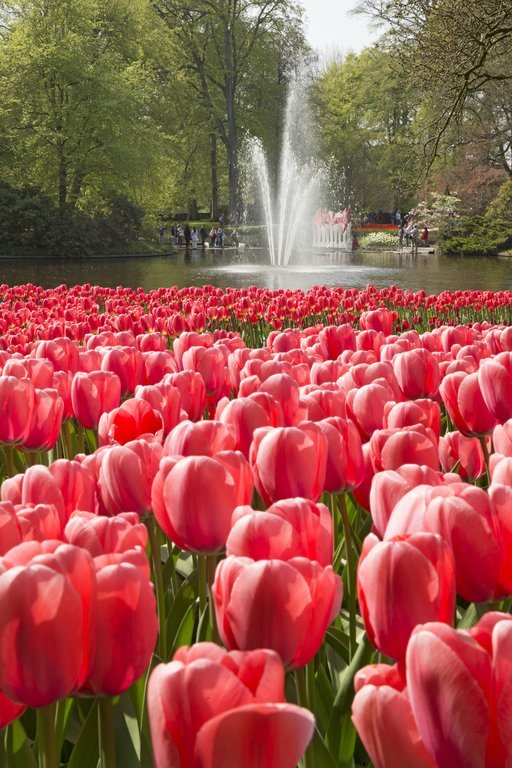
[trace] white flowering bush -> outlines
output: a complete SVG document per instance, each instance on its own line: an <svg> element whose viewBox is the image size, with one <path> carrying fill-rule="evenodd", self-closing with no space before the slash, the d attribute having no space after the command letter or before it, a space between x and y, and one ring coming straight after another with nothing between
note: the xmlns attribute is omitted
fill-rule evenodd
<svg viewBox="0 0 512 768"><path fill-rule="evenodd" d="M373 247L383 247L388 248L397 246L398 240L397 232L382 231L384 232L372 232L363 236L360 240L360 248Z"/></svg>

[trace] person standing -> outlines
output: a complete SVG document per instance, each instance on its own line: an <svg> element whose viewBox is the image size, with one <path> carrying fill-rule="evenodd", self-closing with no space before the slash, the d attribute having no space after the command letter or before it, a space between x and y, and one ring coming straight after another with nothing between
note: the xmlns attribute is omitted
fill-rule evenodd
<svg viewBox="0 0 512 768"><path fill-rule="evenodd" d="M188 223L186 223L184 229L185 247L188 249L190 247L191 235L191 231L190 227Z"/></svg>
<svg viewBox="0 0 512 768"><path fill-rule="evenodd" d="M429 232L426 224L424 224L424 227L421 233L421 239L423 248L424 247L428 247L428 244Z"/></svg>
<svg viewBox="0 0 512 768"><path fill-rule="evenodd" d="M398 230L398 245L399 251L402 251L403 247L404 232L404 228L403 224L400 224Z"/></svg>
<svg viewBox="0 0 512 768"><path fill-rule="evenodd" d="M205 246L207 235L208 234L206 228L203 223L200 229L201 245L204 249Z"/></svg>
<svg viewBox="0 0 512 768"><path fill-rule="evenodd" d="M198 233L196 228L195 225L192 229L191 234L191 239L192 247L193 249L197 249L198 241Z"/></svg>
<svg viewBox="0 0 512 768"><path fill-rule="evenodd" d="M165 229L161 224L158 229L159 235L159 244L162 245L163 245L164 241L164 237Z"/></svg>

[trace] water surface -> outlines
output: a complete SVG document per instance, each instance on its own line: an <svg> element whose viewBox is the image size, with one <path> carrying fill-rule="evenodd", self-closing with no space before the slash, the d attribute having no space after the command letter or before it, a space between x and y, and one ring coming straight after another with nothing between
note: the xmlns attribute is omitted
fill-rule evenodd
<svg viewBox="0 0 512 768"><path fill-rule="evenodd" d="M206 249L156 257L101 258L83 260L43 259L0 259L0 283L15 285L29 282L49 288L64 283L69 285L88 283L113 287L118 286L141 287L146 290L168 286L205 285L244 287L255 285L274 289L286 288L307 290L315 285L320 285L362 288L369 283L379 287L394 285L412 290L424 289L429 293L438 293L444 290L483 289L495 291L512 288L512 260L507 258L490 259L480 258L456 259L425 253L412 257L410 253L399 254L388 252L305 252L295 255L289 267L275 268L270 267L268 251L264 249Z"/></svg>

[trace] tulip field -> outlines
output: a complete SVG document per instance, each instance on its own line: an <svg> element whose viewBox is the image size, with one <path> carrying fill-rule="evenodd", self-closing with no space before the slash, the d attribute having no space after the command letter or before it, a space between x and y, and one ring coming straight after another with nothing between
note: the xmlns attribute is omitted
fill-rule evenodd
<svg viewBox="0 0 512 768"><path fill-rule="evenodd" d="M0 766L12 768L507 768L512 765L512 292L464 291L430 296L394 288L283 290L194 287L146 291L86 285L45 290L33 285L0 287Z"/></svg>

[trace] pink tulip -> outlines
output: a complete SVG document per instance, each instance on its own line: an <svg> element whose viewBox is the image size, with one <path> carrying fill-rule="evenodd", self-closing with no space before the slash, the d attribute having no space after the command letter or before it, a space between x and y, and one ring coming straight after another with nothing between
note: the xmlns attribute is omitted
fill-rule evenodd
<svg viewBox="0 0 512 768"><path fill-rule="evenodd" d="M86 549L94 558L105 554L122 553L140 547L145 549L147 542L147 527L141 523L138 515L134 512L120 513L111 518L97 515L87 512L78 511L72 514L64 530L64 539L70 544Z"/></svg>
<svg viewBox="0 0 512 768"><path fill-rule="evenodd" d="M29 542L21 544L0 558L0 687L3 693L13 700L32 707L44 706L70 695L80 687L87 673L93 648L94 635L92 631L96 596L95 578L92 559L87 551L56 541L48 541L43 543Z"/></svg>
<svg viewBox="0 0 512 768"><path fill-rule="evenodd" d="M211 768L230 765L251 768L295 768L313 734L314 720L310 712L284 702L284 670L277 654L269 650L259 650L229 653L210 643L199 643L190 648L182 647L176 653L171 663L157 666L150 678L148 688L148 707L155 764L155 768Z"/></svg>
<svg viewBox="0 0 512 768"><path fill-rule="evenodd" d="M202 418L203 413L206 406L206 390L204 382L200 374L193 371L186 370L175 374L167 374L162 381L175 387L180 391L182 408L185 410L190 420L195 422Z"/></svg>
<svg viewBox="0 0 512 768"><path fill-rule="evenodd" d="M99 492L103 501L105 509L108 514L115 515L121 512L135 512L141 515L147 514L151 509L151 490L153 481L159 469L159 465L162 454L162 447L157 443L139 439L127 443L121 446L114 446L102 453L98 481Z"/></svg>
<svg viewBox="0 0 512 768"><path fill-rule="evenodd" d="M391 658L400 659L405 656L408 640L415 626L428 621L441 621L452 624L455 605L455 566L451 551L440 536L428 533L419 533L404 537L399 537L381 542L371 533L365 539L358 567L358 595L361 612L368 636L377 649Z"/></svg>
<svg viewBox="0 0 512 768"><path fill-rule="evenodd" d="M252 558L253 560L274 559L288 560L294 557L306 557L326 566L332 563L333 551L333 527L331 513L324 504L316 504L306 499L295 498L282 500L273 504L265 511L257 511L249 507L238 507L234 510L232 518L232 527L226 542L226 554Z"/></svg>
<svg viewBox="0 0 512 768"><path fill-rule="evenodd" d="M439 390L440 379L439 366L432 353L424 349L414 349L397 355L393 358L392 365L401 390L406 398L415 399L435 396Z"/></svg>
<svg viewBox="0 0 512 768"><path fill-rule="evenodd" d="M218 565L212 590L219 632L224 645L231 649L247 650L264 647L277 651L288 668L302 667L310 661L319 649L328 626L339 612L342 596L342 581L330 566L325 567L306 558L298 557L286 561L278 560L263 560L256 562L249 558L229 556ZM278 616L280 621L269 621L270 616Z"/></svg>
<svg viewBox="0 0 512 768"><path fill-rule="evenodd" d="M96 429L102 414L111 411L120 406L121 392L121 382L118 376L113 372L96 370L88 373L79 372L74 375L71 390L71 398L74 414L78 421L87 429Z"/></svg>
<svg viewBox="0 0 512 768"><path fill-rule="evenodd" d="M222 451L213 457L203 456L191 456L184 458L164 458L152 486L152 504L155 517L161 528L172 541L183 549L199 552L214 552L224 549L230 529L232 513L237 506L248 504L252 496L253 484L249 466L241 453L232 451Z"/></svg>
<svg viewBox="0 0 512 768"><path fill-rule="evenodd" d="M195 423L191 421L183 421L175 427L168 436L164 444L164 455L176 455L187 456L198 455L213 456L221 451L233 451L236 446L236 440L234 432L221 421L209 420Z"/></svg>
<svg viewBox="0 0 512 768"><path fill-rule="evenodd" d="M471 482L480 477L485 473L486 469L485 461L480 441L475 437L467 437L459 432L448 432L439 440L439 457L442 469L446 472L455 472L465 479Z"/></svg>
<svg viewBox="0 0 512 768"><path fill-rule="evenodd" d="M326 474L324 485L325 490L331 493L338 493L352 490L362 483L364 475L364 462L361 441L357 428L352 421L337 417L333 417L317 422L317 424L327 440L328 448Z"/></svg>
<svg viewBox="0 0 512 768"><path fill-rule="evenodd" d="M319 427L312 422L306 422L297 427L286 427L274 429L262 428L255 431L250 453L250 461L253 472L256 488L267 504L282 499L297 496L308 498L314 501L318 500L324 488L328 448L327 440Z"/></svg>
<svg viewBox="0 0 512 768"><path fill-rule="evenodd" d="M24 442L30 433L36 402L35 388L31 380L27 378L19 379L13 376L2 376L0 378L0 412L3 416L0 420L0 442L10 445Z"/></svg>
<svg viewBox="0 0 512 768"><path fill-rule="evenodd" d="M376 430L370 440L372 461L375 471L397 469L405 464L415 464L427 466L435 470L439 469L439 458L436 438L432 430L421 425L410 427L405 427L401 429Z"/></svg>

